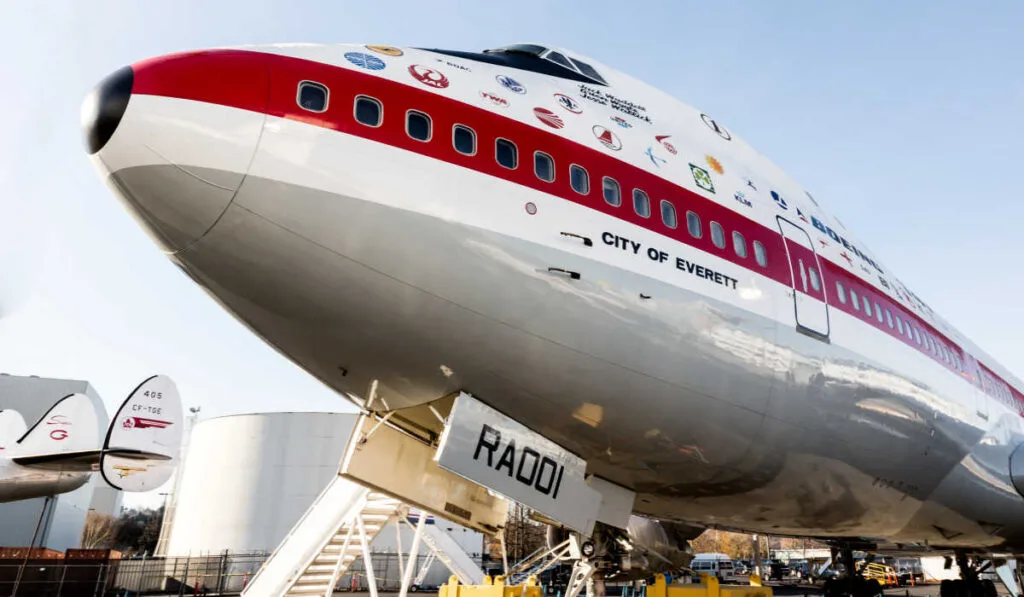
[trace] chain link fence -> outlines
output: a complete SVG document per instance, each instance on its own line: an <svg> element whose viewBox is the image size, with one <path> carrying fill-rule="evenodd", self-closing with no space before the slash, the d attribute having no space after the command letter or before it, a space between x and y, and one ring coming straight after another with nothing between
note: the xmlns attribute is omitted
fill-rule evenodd
<svg viewBox="0 0 1024 597"><path fill-rule="evenodd" d="M98 560L31 559L25 560L0 559L0 597L129 597L146 595L163 596L237 595L245 588L269 557L267 552L225 554L172 557L134 558ZM383 592L399 591L402 577L397 554L393 552L376 552L371 554L377 588ZM368 579L363 561L359 557L336 583L337 591L368 591ZM418 589L431 590L446 582L450 573L440 561L433 559L433 563L424 575ZM413 575L427 562L428 556L419 555Z"/></svg>

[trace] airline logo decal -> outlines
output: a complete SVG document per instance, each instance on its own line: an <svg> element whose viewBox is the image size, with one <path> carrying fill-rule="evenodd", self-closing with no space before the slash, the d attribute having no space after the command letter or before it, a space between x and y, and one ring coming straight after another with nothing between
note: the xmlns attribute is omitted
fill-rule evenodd
<svg viewBox="0 0 1024 597"><path fill-rule="evenodd" d="M135 473L144 472L148 470L147 468L137 467L132 467L121 465L115 465L113 468L118 471L119 478L125 478Z"/></svg>
<svg viewBox="0 0 1024 597"><path fill-rule="evenodd" d="M706 161L710 168L720 175L724 175L724 169L720 161L712 156L706 155L705 157Z"/></svg>
<svg viewBox="0 0 1024 597"><path fill-rule="evenodd" d="M659 135L655 136L655 140L665 148L669 153L673 155L677 155L677 151L675 147L670 143L667 140L670 135Z"/></svg>
<svg viewBox="0 0 1024 597"><path fill-rule="evenodd" d="M373 55L360 52L348 52L343 55L347 61L360 68L376 71L383 70L386 65L384 61Z"/></svg>
<svg viewBox="0 0 1024 597"><path fill-rule="evenodd" d="M564 122L558 115L551 111L544 108L537 107L532 111L540 121L548 126L556 129L560 129L564 127Z"/></svg>
<svg viewBox="0 0 1024 597"><path fill-rule="evenodd" d="M488 91L480 91L480 97L493 105L501 107L508 107L510 104L508 100L502 97Z"/></svg>
<svg viewBox="0 0 1024 597"><path fill-rule="evenodd" d="M645 153L650 159L654 166L660 168L662 164L668 161L653 154L653 147L648 147Z"/></svg>
<svg viewBox="0 0 1024 597"><path fill-rule="evenodd" d="M169 421L140 417L127 417L121 426L126 429L139 428L137 429L152 428L163 429L168 427L173 424Z"/></svg>
<svg viewBox="0 0 1024 597"><path fill-rule="evenodd" d="M738 202L748 207L752 207L751 201L747 199L744 193L738 191L734 193L734 199Z"/></svg>
<svg viewBox="0 0 1024 597"><path fill-rule="evenodd" d="M71 421L65 415L61 414L55 414L47 419L46 424L51 425L66 426L71 425Z"/></svg>
<svg viewBox="0 0 1024 597"><path fill-rule="evenodd" d="M632 124L631 124L623 118L619 116L614 116L610 118L614 123L625 129L632 128Z"/></svg>
<svg viewBox="0 0 1024 597"><path fill-rule="evenodd" d="M701 118L704 123L717 134L725 140L731 140L731 135L725 128L720 125L712 118L706 114L701 113Z"/></svg>
<svg viewBox="0 0 1024 597"><path fill-rule="evenodd" d="M784 210L788 210L788 205L785 199L779 195L775 190L770 191L770 195L779 207Z"/></svg>
<svg viewBox="0 0 1024 597"><path fill-rule="evenodd" d="M366 48L372 51L385 55L395 57L403 56L404 52L400 49L395 47L383 45L366 45Z"/></svg>
<svg viewBox="0 0 1024 597"><path fill-rule="evenodd" d="M752 188L755 192L758 190L756 186L752 180L750 178L744 177L743 179L746 183L748 187Z"/></svg>
<svg viewBox="0 0 1024 597"><path fill-rule="evenodd" d="M694 164L690 163L689 165L691 170L692 175L697 186L711 193L715 192L713 183L709 173L702 168Z"/></svg>
<svg viewBox="0 0 1024 597"><path fill-rule="evenodd" d="M527 92L526 87L507 75L498 75L496 78L497 82L507 89L517 94L524 94Z"/></svg>
<svg viewBox="0 0 1024 597"><path fill-rule="evenodd" d="M583 110L582 105L574 99L564 94L556 93L554 96L559 105L566 110L575 114L581 114Z"/></svg>
<svg viewBox="0 0 1024 597"><path fill-rule="evenodd" d="M607 148L617 151L621 149L622 145L617 136L608 129L599 125L592 126L592 131L596 138Z"/></svg>
<svg viewBox="0 0 1024 597"><path fill-rule="evenodd" d="M57 441L63 440L67 438L69 434L65 429L55 429L50 432L49 436L53 439Z"/></svg>
<svg viewBox="0 0 1024 597"><path fill-rule="evenodd" d="M413 65L408 68L409 73L419 82L429 87L440 89L447 88L450 83L447 77L441 72L431 68L420 65Z"/></svg>

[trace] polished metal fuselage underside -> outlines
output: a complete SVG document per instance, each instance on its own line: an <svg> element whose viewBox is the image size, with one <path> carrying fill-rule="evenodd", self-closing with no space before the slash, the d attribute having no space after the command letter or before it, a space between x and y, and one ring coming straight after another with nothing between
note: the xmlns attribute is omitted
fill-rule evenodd
<svg viewBox="0 0 1024 597"><path fill-rule="evenodd" d="M773 534L886 540L939 547L1024 546L1024 503L1007 479L1006 460L1020 424L1007 416L984 430L935 406L943 394L892 366L692 290L646 277L602 261L505 234L356 197L248 175L214 226L197 241L172 255L175 261L227 309L285 355L338 392L363 394L372 380L379 380L379 397L389 410L425 403L455 391L464 390L587 459L589 471L637 491L636 512L654 517ZM122 194L173 175L157 171L174 166L140 166L113 174ZM549 266L580 272L579 281L550 274Z"/></svg>

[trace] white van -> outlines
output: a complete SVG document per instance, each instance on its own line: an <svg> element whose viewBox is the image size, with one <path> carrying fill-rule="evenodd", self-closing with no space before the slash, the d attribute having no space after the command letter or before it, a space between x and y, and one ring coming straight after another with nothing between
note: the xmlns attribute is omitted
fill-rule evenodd
<svg viewBox="0 0 1024 597"><path fill-rule="evenodd" d="M734 563L728 555L720 553L703 553L696 554L690 565L690 569L697 573L704 573L715 576L721 581L734 581L736 577L734 567Z"/></svg>

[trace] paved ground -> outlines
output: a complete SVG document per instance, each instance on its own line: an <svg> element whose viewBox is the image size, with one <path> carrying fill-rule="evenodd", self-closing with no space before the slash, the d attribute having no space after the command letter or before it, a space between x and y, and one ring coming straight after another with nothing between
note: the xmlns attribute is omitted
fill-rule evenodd
<svg viewBox="0 0 1024 597"><path fill-rule="evenodd" d="M786 584L768 583L773 589L773 593L782 597L793 597L802 596L813 597L821 595L821 586L817 587L793 584ZM939 597L939 584L910 587L889 589L884 592L887 597ZM335 597L369 597L369 592L335 592ZM1000 596L1009 597L1002 585L998 582L996 586ZM414 594L426 597L437 597L435 591ZM380 592L378 597L395 597L398 593L388 593Z"/></svg>

